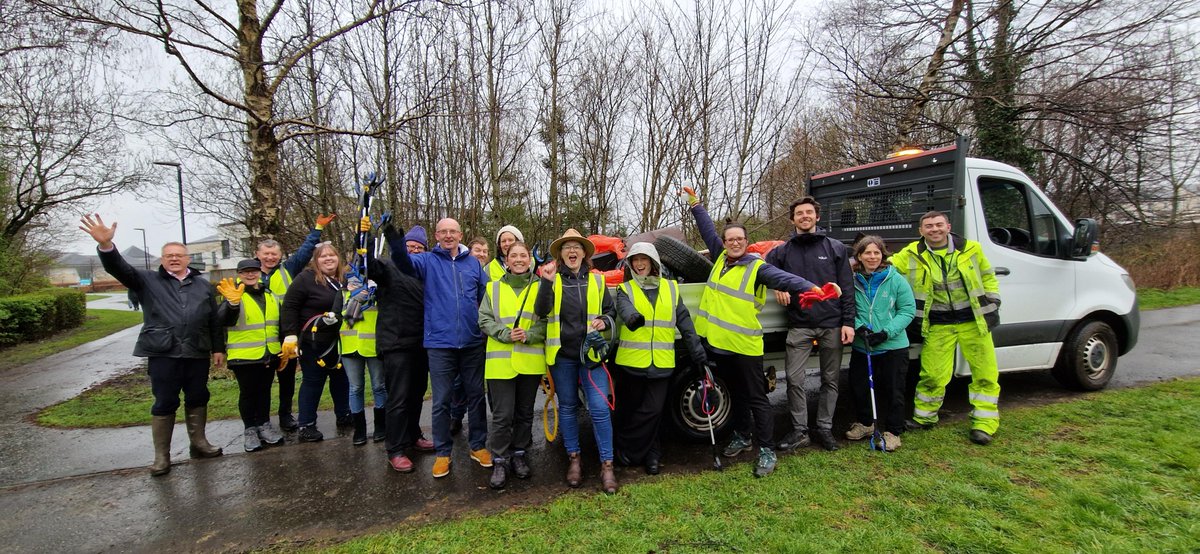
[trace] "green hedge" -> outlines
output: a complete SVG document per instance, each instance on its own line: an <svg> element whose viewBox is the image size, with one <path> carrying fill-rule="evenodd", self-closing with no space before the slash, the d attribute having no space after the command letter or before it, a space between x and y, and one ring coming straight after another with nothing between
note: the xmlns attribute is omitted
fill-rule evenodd
<svg viewBox="0 0 1200 554"><path fill-rule="evenodd" d="M86 296L83 291L75 289L46 289L41 291L15 296L0 298L0 349L20 343L42 339L62 330L76 327L82 324L86 316Z"/></svg>

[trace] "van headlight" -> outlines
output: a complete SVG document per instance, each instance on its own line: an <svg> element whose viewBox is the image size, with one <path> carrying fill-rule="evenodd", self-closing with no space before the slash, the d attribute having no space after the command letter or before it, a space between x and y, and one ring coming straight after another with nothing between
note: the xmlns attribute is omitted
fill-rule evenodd
<svg viewBox="0 0 1200 554"><path fill-rule="evenodd" d="M1129 274L1122 274L1121 276L1122 280L1125 284L1131 291L1136 293L1136 287L1134 282Z"/></svg>

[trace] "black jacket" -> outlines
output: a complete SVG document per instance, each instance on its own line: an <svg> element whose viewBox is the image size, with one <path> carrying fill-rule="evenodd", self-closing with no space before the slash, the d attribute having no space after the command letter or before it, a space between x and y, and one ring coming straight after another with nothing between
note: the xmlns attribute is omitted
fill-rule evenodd
<svg viewBox="0 0 1200 554"><path fill-rule="evenodd" d="M191 269L185 279L179 280L160 266L157 271L137 269L128 264L115 248L106 252L98 250L100 260L105 270L129 289L136 292L142 303L144 324L132 354L141 357L191 358L207 359L211 353L225 353L225 330L218 319L215 289L207 280L199 276L201 271Z"/></svg>
<svg viewBox="0 0 1200 554"><path fill-rule="evenodd" d="M313 269L306 269L294 278L281 304L280 315L280 336L297 335L301 344L310 343L325 345L340 339L340 332L343 301L340 281L332 280L333 285L324 281L317 283ZM305 325L312 317L331 311L337 314L337 323L328 326L318 318L315 323L317 330L315 334L312 332L313 324Z"/></svg>
<svg viewBox="0 0 1200 554"><path fill-rule="evenodd" d="M424 293L421 281L400 271L391 260L372 258L368 259L370 279L377 283L376 296L378 316L376 327L376 349L381 353L420 348L424 338ZM382 230L392 248L405 248L404 237L389 225Z"/></svg>
<svg viewBox="0 0 1200 554"><path fill-rule="evenodd" d="M837 283L842 292L840 299L816 303L809 309L803 310L799 307L798 296L794 294L787 310L789 328L838 328L842 326L854 327L856 312L853 275L849 263L849 251L840 241L827 237L822 230L818 229L811 233L794 233L790 239L767 254L766 261L782 270L801 276L819 285L829 282Z"/></svg>

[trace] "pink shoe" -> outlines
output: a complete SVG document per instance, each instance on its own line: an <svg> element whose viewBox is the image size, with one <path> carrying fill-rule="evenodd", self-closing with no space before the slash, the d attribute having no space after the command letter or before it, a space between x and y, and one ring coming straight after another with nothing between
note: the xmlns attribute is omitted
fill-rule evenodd
<svg viewBox="0 0 1200 554"><path fill-rule="evenodd" d="M411 460L407 456L401 455L389 457L389 463L396 472L407 473L414 471L414 466Z"/></svg>
<svg viewBox="0 0 1200 554"><path fill-rule="evenodd" d="M413 446L415 450L423 452L430 452L434 451L434 446L433 442L428 439L422 437L417 439Z"/></svg>

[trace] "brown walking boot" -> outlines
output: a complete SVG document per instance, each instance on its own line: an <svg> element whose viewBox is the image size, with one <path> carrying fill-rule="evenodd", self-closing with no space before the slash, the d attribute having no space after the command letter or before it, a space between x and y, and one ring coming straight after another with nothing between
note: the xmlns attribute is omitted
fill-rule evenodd
<svg viewBox="0 0 1200 554"><path fill-rule="evenodd" d="M205 433L207 414L207 406L189 408L185 410L187 432L190 440L190 447L189 451L192 458L210 458L220 456L224 453L221 448L214 446L208 442Z"/></svg>
<svg viewBox="0 0 1200 554"><path fill-rule="evenodd" d="M612 461L603 461L601 468L601 479L603 491L608 494L615 494L619 488L616 480Z"/></svg>
<svg viewBox="0 0 1200 554"><path fill-rule="evenodd" d="M170 452L175 416L173 415L152 416L151 427L152 437L155 453L154 461L150 468L151 476L162 476L170 472Z"/></svg>
<svg viewBox="0 0 1200 554"><path fill-rule="evenodd" d="M580 457L580 453L568 454L569 460L569 466L566 475L567 484L572 488L579 487L582 481Z"/></svg>

